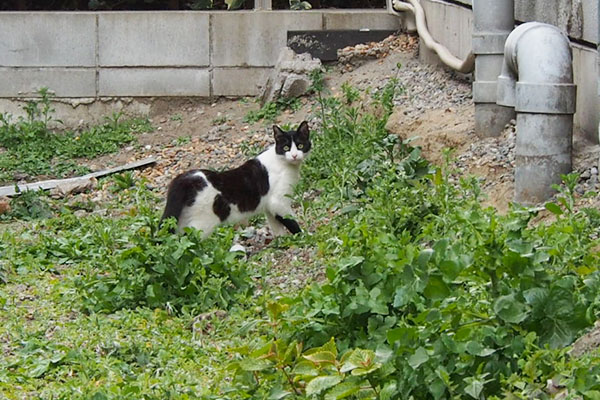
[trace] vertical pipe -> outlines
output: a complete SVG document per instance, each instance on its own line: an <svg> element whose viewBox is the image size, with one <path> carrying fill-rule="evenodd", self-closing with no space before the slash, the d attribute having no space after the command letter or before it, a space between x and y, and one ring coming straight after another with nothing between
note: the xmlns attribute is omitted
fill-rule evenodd
<svg viewBox="0 0 600 400"><path fill-rule="evenodd" d="M515 117L515 113L513 109L496 105L496 92L497 78L501 71L504 54L504 44L509 34L514 29L514 0L473 0L474 26L472 40L473 52L476 56L475 63L475 81L473 85L473 97L475 105L475 133L480 137L498 136L509 121Z"/></svg>
<svg viewBox="0 0 600 400"><path fill-rule="evenodd" d="M560 183L561 175L571 172L573 117L575 111L576 87L573 83L572 54L568 37L554 26L536 22L528 22L517 27L506 40L504 64L498 80L498 103L510 107L514 106L517 113L517 132L515 152L515 202L526 204L538 203L546 200L555 193L551 185Z"/></svg>

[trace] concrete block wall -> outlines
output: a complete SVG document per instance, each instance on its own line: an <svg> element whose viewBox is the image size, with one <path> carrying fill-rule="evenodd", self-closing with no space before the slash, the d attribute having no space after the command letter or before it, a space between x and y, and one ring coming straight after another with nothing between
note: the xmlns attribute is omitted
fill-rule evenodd
<svg viewBox="0 0 600 400"><path fill-rule="evenodd" d="M302 11L271 11L201 12L185 11L163 12L105 12L91 13L69 12L0 12L0 93L0 98L18 98L35 96L40 87L49 87L58 97L69 98L141 97L154 96L234 96L257 95L268 71L274 66L280 50L286 43L288 30L365 29L397 30L401 27L401 20L383 10L332 11L326 10Z"/></svg>

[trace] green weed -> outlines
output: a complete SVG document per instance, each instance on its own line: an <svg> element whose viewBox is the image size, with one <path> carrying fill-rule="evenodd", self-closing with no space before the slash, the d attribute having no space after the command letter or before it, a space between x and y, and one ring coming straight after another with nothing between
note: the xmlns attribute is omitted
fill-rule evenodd
<svg viewBox="0 0 600 400"><path fill-rule="evenodd" d="M52 207L49 202L46 193L40 189L39 191L29 190L11 198L10 203L10 211L5 214L0 215L0 221L18 219L27 221L32 220L49 218L53 216L53 212Z"/></svg>
<svg viewBox="0 0 600 400"><path fill-rule="evenodd" d="M253 124L259 121L263 120L268 123L273 122L284 110L289 109L296 112L300 107L301 103L299 98L293 98L289 99L279 99L274 102L267 102L258 110L248 112L243 121Z"/></svg>

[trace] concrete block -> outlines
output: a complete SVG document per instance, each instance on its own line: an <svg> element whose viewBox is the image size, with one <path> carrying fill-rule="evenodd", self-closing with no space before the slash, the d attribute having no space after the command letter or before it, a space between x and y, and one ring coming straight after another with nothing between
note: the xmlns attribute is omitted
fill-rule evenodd
<svg viewBox="0 0 600 400"><path fill-rule="evenodd" d="M260 94L266 79L267 75L271 70L270 68L214 68L212 78L212 95L217 96L256 96Z"/></svg>
<svg viewBox="0 0 600 400"><path fill-rule="evenodd" d="M595 68L597 52L577 45L572 45L573 53L574 83L577 85L576 112L574 116L575 134L580 135L593 142L598 143L598 125L600 121L600 100L597 95L598 76Z"/></svg>
<svg viewBox="0 0 600 400"><path fill-rule="evenodd" d="M61 66L82 67L95 65L96 15L83 13L19 12L10 12L8 13L0 13L0 66L40 67L44 66L49 67Z"/></svg>
<svg viewBox="0 0 600 400"><path fill-rule="evenodd" d="M515 0L515 18L519 21L527 22L530 21L536 21L548 23L556 26L565 32L572 38L581 39L593 43L598 43L598 0L593 0Z"/></svg>
<svg viewBox="0 0 600 400"><path fill-rule="evenodd" d="M101 66L208 66L210 61L209 52L209 13L203 12L163 12L159 13L145 12L119 13L99 13L99 62Z"/></svg>
<svg viewBox="0 0 600 400"><path fill-rule="evenodd" d="M401 19L394 15L389 14L386 9L376 10L355 10L343 9L345 10L323 11L324 30L359 30L363 29L378 30L399 30L401 27Z"/></svg>
<svg viewBox="0 0 600 400"><path fill-rule="evenodd" d="M99 96L106 96L210 96L210 75L208 69L195 69L189 68L183 69L167 68L153 69L131 68L106 68L99 71Z"/></svg>
<svg viewBox="0 0 600 400"><path fill-rule="evenodd" d="M267 12L255 11L253 12L213 12L211 17L212 57L212 65L216 67L223 66L255 66L262 67L275 65L279 52L286 44L288 30L313 30L322 29L322 13L318 11L273 11Z"/></svg>
<svg viewBox="0 0 600 400"><path fill-rule="evenodd" d="M40 88L45 87L49 88L58 97L94 97L96 94L96 74L95 69L69 68L0 68L0 97L27 97L37 95Z"/></svg>

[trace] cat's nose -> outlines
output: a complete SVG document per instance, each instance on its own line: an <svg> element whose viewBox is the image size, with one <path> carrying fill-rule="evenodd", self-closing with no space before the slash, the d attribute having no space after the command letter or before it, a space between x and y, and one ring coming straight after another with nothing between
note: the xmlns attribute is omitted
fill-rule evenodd
<svg viewBox="0 0 600 400"><path fill-rule="evenodd" d="M297 159L298 155L296 154L292 154L292 157L294 160Z"/></svg>

